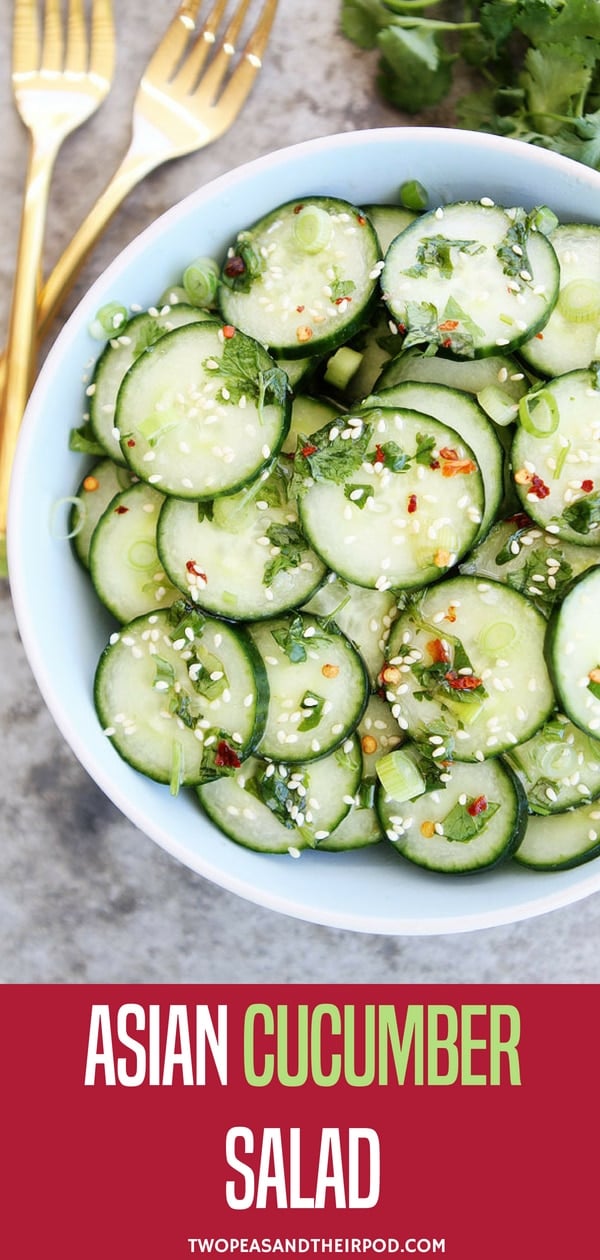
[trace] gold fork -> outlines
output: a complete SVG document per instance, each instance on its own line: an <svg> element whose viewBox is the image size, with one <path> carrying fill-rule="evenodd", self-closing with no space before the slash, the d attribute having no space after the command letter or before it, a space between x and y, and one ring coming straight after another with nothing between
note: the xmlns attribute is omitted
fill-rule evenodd
<svg viewBox="0 0 600 1260"><path fill-rule="evenodd" d="M218 43L217 35L226 13L228 0L216 0L200 30L196 23L202 0L185 0L179 7L143 73L133 107L132 134L128 149L113 177L73 237L40 292L37 311L37 334L43 336L100 234L128 193L151 171L167 161L198 150L220 137L233 123L243 107L261 65L279 0L263 0L262 6L237 63L233 65L236 47L251 0L239 0ZM0 477L0 549L6 532L6 470ZM2 364L0 360L0 390L2 386Z"/></svg>
<svg viewBox="0 0 600 1260"><path fill-rule="evenodd" d="M32 377L35 357L36 301L50 180L57 153L64 139L99 107L111 85L114 68L114 36L111 0L93 0L88 41L83 0L69 0L65 39L60 0L46 0L43 29L41 38L37 0L16 0L13 33L12 80L15 105L30 134L30 142L6 354L4 389L0 415L0 564L5 545L7 499L13 452Z"/></svg>

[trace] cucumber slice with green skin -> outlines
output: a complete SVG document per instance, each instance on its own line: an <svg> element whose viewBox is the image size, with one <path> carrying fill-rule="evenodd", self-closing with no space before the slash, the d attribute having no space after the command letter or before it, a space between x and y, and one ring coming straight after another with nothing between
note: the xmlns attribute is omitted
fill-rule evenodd
<svg viewBox="0 0 600 1260"><path fill-rule="evenodd" d="M126 373L140 355L169 331L184 324L216 319L214 314L183 303L178 303L134 315L106 345L96 364L91 384L88 389L90 422L96 438L115 462L121 464L125 463L115 425L116 406L119 389Z"/></svg>
<svg viewBox="0 0 600 1260"><path fill-rule="evenodd" d="M560 287L557 303L542 334L525 343L520 350L521 357L540 375L554 377L576 369L587 368L594 359L598 358L598 337L600 333L600 228L594 225L582 224L561 224L556 227L548 237L558 257L560 268Z"/></svg>
<svg viewBox="0 0 600 1260"><path fill-rule="evenodd" d="M337 399L345 406L357 405L372 391L390 357L389 344L393 341L389 313L383 304L379 303L368 325L357 333L352 339L349 346L362 355L360 364L350 379L345 389L334 391ZM398 348L400 347L400 338L397 338Z"/></svg>
<svg viewBox="0 0 600 1260"><path fill-rule="evenodd" d="M539 611L548 616L555 605L561 601L574 576L600 563L600 547L581 547L565 541L535 525L526 514L520 513L510 519L497 522L486 536L459 566L461 574L487 577L506 583L527 596Z"/></svg>
<svg viewBox="0 0 600 1260"><path fill-rule="evenodd" d="M374 806L376 787L375 768L378 760L397 747L402 741L402 736L386 702L378 696L373 695L369 699L367 708L357 730L361 746L363 767L361 781L356 794L355 802L342 822L320 846L327 850L338 851L364 847L381 841L383 836L378 816Z"/></svg>
<svg viewBox="0 0 600 1260"><path fill-rule="evenodd" d="M171 610L160 610L136 619L112 636L102 655L95 676L94 697L100 722L120 757L155 781L169 783L174 794L181 785L194 785L228 772L253 750L263 731L268 700L268 685L261 661L245 631L186 611L182 601Z"/></svg>
<svg viewBox="0 0 600 1260"><path fill-rule="evenodd" d="M598 633L598 621L600 613L600 567L594 566L574 580L562 603L553 613L548 624L546 639L546 657L560 707L565 714L583 731L595 738L600 738L600 641Z"/></svg>
<svg viewBox="0 0 600 1260"><path fill-rule="evenodd" d="M519 408L515 406L530 386L530 379L517 360L503 355L491 355L483 359L465 360L454 360L438 355L430 355L415 347L398 354L384 367L376 384L377 392L408 380L448 386L475 395L480 405L489 417L497 423L499 414L503 417L503 424L516 420Z"/></svg>
<svg viewBox="0 0 600 1260"><path fill-rule="evenodd" d="M299 436L307 437L333 419L339 414L339 408L330 401L309 395L299 394L294 397L292 404L290 427L282 447L283 453L291 453L295 452Z"/></svg>
<svg viewBox="0 0 600 1260"><path fill-rule="evenodd" d="M543 386L529 393L520 403L520 421L515 434L511 456L515 488L526 511L538 524L566 541L588 547L600 544L600 389L596 372L578 370L545 382Z"/></svg>
<svg viewBox="0 0 600 1260"><path fill-rule="evenodd" d="M527 823L527 801L520 782L502 758L496 757L477 767L454 764L444 787L427 792L400 806L381 789L377 793L377 807L384 833L403 857L427 870L455 874L465 874L490 869L511 856L522 841Z"/></svg>
<svg viewBox="0 0 600 1260"><path fill-rule="evenodd" d="M455 577L429 588L415 605L402 612L391 631L385 677L386 695L400 724L416 741L428 741L437 746L436 757L481 762L529 739L554 710L554 695L544 658L545 619L524 596L499 583L470 577Z"/></svg>
<svg viewBox="0 0 600 1260"><path fill-rule="evenodd" d="M181 591L168 580L157 551L156 533L159 513L165 498L158 492L141 482L137 482L113 498L97 524L92 537L89 556L90 573L97 595L104 604L122 624L157 609L169 607L180 597Z"/></svg>
<svg viewBox="0 0 600 1260"><path fill-rule="evenodd" d="M361 774L361 756L357 738L350 738L342 748L319 761L303 764L267 763L255 757L250 758L231 776L198 787L198 797L205 812L228 837L243 846L258 852L299 856L303 849L324 847L350 809Z"/></svg>
<svg viewBox="0 0 600 1260"><path fill-rule="evenodd" d="M430 384L407 381L386 390L380 390L364 402L367 406L391 406L411 408L431 416L454 429L473 451L483 477L485 503L481 522L476 540L485 536L498 513L503 493L503 472L504 468L503 449L486 414L476 401L466 393L440 384Z"/></svg>
<svg viewBox="0 0 600 1260"><path fill-rule="evenodd" d="M381 268L379 243L375 232L363 211L342 200L317 195L280 206L252 227L241 232L230 249L223 268L218 300L225 321L243 330L280 357L292 358L332 352L366 322L378 297L378 279Z"/></svg>
<svg viewBox="0 0 600 1260"><path fill-rule="evenodd" d="M467 551L477 535L484 511L483 479L473 452L455 430L421 413L401 408L368 408L347 419L343 417L311 437L317 451L305 461L307 478L300 489L300 516L306 537L331 570L352 583L379 590L420 587L444 575ZM302 475L297 456L294 470Z"/></svg>
<svg viewBox="0 0 600 1260"><path fill-rule="evenodd" d="M524 211L508 212L501 207L471 202L452 203L422 216L393 242L387 253L381 281L384 297L392 316L407 330L406 345L431 344L460 359L514 351L546 324L558 296L559 266L553 247L541 232L529 229Z"/></svg>
<svg viewBox="0 0 600 1260"><path fill-rule="evenodd" d="M322 757L342 744L355 729L362 716L368 700L368 681L362 658L344 635L332 627L327 629L315 618L302 613L250 625L249 632L263 660L268 677L270 696L266 726L258 750L261 756L296 763Z"/></svg>
<svg viewBox="0 0 600 1260"><path fill-rule="evenodd" d="M322 585L305 605L304 610L327 620L332 618L341 631L349 638L360 653L367 669L371 685L374 689L384 660L386 645L393 622L398 613L396 597L392 591L375 591L346 582L332 574L327 582Z"/></svg>
<svg viewBox="0 0 600 1260"><path fill-rule="evenodd" d="M259 343L232 329L224 330L209 321L180 327L165 335L130 367L119 391L116 417L124 455L134 473L163 492L184 499L206 499L235 492L254 479L279 450L287 432L291 405L287 378Z"/></svg>
<svg viewBox="0 0 600 1260"><path fill-rule="evenodd" d="M114 497L133 483L132 474L107 457L96 462L81 481L76 493L77 503L73 505L70 516L69 529L72 533L73 546L76 554L85 568L89 568L89 552L92 535L100 518Z"/></svg>
<svg viewBox="0 0 600 1260"><path fill-rule="evenodd" d="M524 839L515 853L514 858L521 866L538 871L556 871L568 869L581 865L600 855L600 810L596 803L577 806L574 810L550 817L529 817Z"/></svg>
<svg viewBox="0 0 600 1260"><path fill-rule="evenodd" d="M563 812L600 796L600 741L593 739L575 726L562 714L556 714L530 739L506 755L525 788L530 811L541 815Z"/></svg>
<svg viewBox="0 0 600 1260"><path fill-rule="evenodd" d="M376 232L383 254L385 254L394 239L417 218L417 213L400 205L384 204L378 204L365 205L364 211L367 215Z"/></svg>
<svg viewBox="0 0 600 1260"><path fill-rule="evenodd" d="M158 547L161 560L172 582L203 609L231 620L255 620L271 617L306 601L326 576L326 567L310 547L299 527L297 509L294 499L288 499L286 477L277 470L268 479L256 481L250 490L215 501L207 514L196 503L172 498L165 501L158 526Z"/></svg>

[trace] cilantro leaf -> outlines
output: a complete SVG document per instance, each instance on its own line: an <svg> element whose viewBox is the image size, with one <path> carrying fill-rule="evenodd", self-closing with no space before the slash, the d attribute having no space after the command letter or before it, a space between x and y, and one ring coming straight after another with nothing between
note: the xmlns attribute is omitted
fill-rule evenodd
<svg viewBox="0 0 600 1260"><path fill-rule="evenodd" d="M290 389L289 380L285 371L276 364L266 350L255 340L236 330L234 335L224 340L222 353L219 360L211 358L205 361L204 367L207 372L217 374L220 383L217 395L219 401L238 404L243 397L256 402L260 414L264 404L284 405Z"/></svg>
<svg viewBox="0 0 600 1260"><path fill-rule="evenodd" d="M106 454L105 448L98 443L90 422L86 422L78 428L71 428L69 438L69 451L91 455L98 455L102 456Z"/></svg>
<svg viewBox="0 0 600 1260"><path fill-rule="evenodd" d="M270 587L278 573L287 570L297 568L301 563L307 548L307 543L298 525L293 523L281 524L273 523L266 529L266 536L274 547L279 549L279 554L273 556L265 566L263 580L265 587Z"/></svg>
<svg viewBox="0 0 600 1260"><path fill-rule="evenodd" d="M417 248L416 255L416 263L403 273L413 278L426 275L431 268L436 268L443 278L450 278L454 270L454 264L451 251L456 250L472 255L481 252L486 248L474 240L452 240L440 234L422 238Z"/></svg>
<svg viewBox="0 0 600 1260"><path fill-rule="evenodd" d="M586 535L595 530L600 524L600 491L595 491L569 504L562 513L560 520L566 524L577 533Z"/></svg>
<svg viewBox="0 0 600 1260"><path fill-rule="evenodd" d="M309 477L317 481L330 481L340 485L362 466L371 435L370 425L364 423L354 427L357 437L343 437L344 429L340 433L340 421L336 420L314 433L308 438L299 434L294 466L294 489L301 490L305 480ZM332 440L329 434L333 431L335 435Z"/></svg>
<svg viewBox="0 0 600 1260"><path fill-rule="evenodd" d="M468 798L464 804L457 802L443 820L443 835L446 840L462 843L468 842L483 831L490 820L500 807L499 803L491 802L482 797L478 799L486 802L480 812L472 812L477 804L477 798Z"/></svg>

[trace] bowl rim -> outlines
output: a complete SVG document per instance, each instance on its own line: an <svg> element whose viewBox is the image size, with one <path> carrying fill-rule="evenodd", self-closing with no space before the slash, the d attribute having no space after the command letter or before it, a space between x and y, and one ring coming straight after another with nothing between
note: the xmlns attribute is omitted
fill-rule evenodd
<svg viewBox="0 0 600 1260"><path fill-rule="evenodd" d="M451 935L515 923L570 905L600 890L600 859L576 869L577 876L553 886L549 882L547 894L491 909L479 909L450 919L436 914L415 919L383 916L374 922L370 914L328 907L326 914L321 907L262 886L258 864L256 882L240 876L207 857L194 854L139 807L135 796L124 791L82 740L76 721L57 693L29 605L28 576L20 558L22 541L19 526L22 519L26 472L44 402L45 391L56 365L64 359L84 318L88 322L99 303L96 295L105 292L124 268L133 263L197 206L233 191L252 174L276 173L278 168L300 158L329 152L331 148L352 149L358 144L415 147L440 145L481 149L505 158L533 149L527 142L455 128L402 126L333 133L274 150L219 175L166 210L124 247L87 290L50 348L31 395L22 424L11 480L8 521L8 556L11 593L19 633L38 687L60 733L88 774L125 817L173 857L205 879L257 905L303 921L366 934L405 936ZM600 193L600 174L564 156L536 147L533 163L568 176L575 183Z"/></svg>

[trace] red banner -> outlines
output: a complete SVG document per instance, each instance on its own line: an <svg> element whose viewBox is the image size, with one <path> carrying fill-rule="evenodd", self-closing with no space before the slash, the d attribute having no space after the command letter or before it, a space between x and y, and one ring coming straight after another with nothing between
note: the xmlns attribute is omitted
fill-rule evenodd
<svg viewBox="0 0 600 1260"><path fill-rule="evenodd" d="M0 1254L24 1260L44 1255L70 1260L183 1260L191 1255L305 1257L442 1256L448 1260L565 1260L594 1254L597 1247L595 1137L598 1120L599 987L593 986L306 986L16 986L3 988L2 1087L2 1198Z"/></svg>

